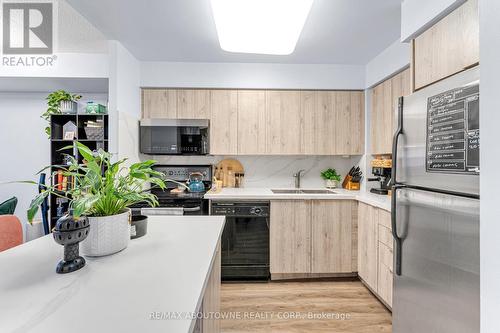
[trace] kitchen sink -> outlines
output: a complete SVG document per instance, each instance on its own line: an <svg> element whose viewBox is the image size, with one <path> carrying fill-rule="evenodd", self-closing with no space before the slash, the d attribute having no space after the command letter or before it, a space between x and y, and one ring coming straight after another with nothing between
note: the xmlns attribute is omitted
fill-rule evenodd
<svg viewBox="0 0 500 333"><path fill-rule="evenodd" d="M334 192L329 190L319 189L321 190L316 190L310 189L312 190L302 189L304 190L298 189L272 189L271 191L275 194L337 194Z"/></svg>
<svg viewBox="0 0 500 333"><path fill-rule="evenodd" d="M302 194L302 192L301 190L289 189L272 189L271 191L275 194Z"/></svg>
<svg viewBox="0 0 500 333"><path fill-rule="evenodd" d="M335 192L328 190L301 190L302 193L307 194L336 194Z"/></svg>

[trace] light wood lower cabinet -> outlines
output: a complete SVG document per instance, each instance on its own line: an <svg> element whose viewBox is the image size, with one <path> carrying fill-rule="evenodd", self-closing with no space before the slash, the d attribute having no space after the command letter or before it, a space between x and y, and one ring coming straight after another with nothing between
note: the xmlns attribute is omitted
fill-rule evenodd
<svg viewBox="0 0 500 333"><path fill-rule="evenodd" d="M271 274L328 274L351 273L356 271L356 258L357 251L352 249L356 242L357 234L352 231L357 229L357 202L349 200L272 200L271 205L270 230L270 258Z"/></svg>
<svg viewBox="0 0 500 333"><path fill-rule="evenodd" d="M303 200L277 200L271 202L270 227L270 266L271 274L276 273L310 273L311 269L311 202Z"/></svg>
<svg viewBox="0 0 500 333"><path fill-rule="evenodd" d="M378 254L377 247L377 235L378 213L377 209L369 205L363 203L359 203L358 220L358 275L369 285L376 290L377 282L377 258Z"/></svg>
<svg viewBox="0 0 500 333"><path fill-rule="evenodd" d="M203 299L201 312L206 315L200 320L198 320L196 327L194 331L202 333L220 333L220 323L219 319L215 319L214 315L220 311L221 274L221 259L220 242L215 256L211 272L208 280Z"/></svg>
<svg viewBox="0 0 500 333"><path fill-rule="evenodd" d="M363 203L359 203L358 222L358 274L365 283L388 307L392 307L393 275L393 241L391 229L391 217L389 212Z"/></svg>

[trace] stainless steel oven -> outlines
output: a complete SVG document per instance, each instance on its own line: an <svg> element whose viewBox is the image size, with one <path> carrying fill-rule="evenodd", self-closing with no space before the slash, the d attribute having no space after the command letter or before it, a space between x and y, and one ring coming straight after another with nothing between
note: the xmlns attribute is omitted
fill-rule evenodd
<svg viewBox="0 0 500 333"><path fill-rule="evenodd" d="M208 154L209 134L209 120L205 119L144 119L140 121L140 152L145 154L156 155L204 155Z"/></svg>
<svg viewBox="0 0 500 333"><path fill-rule="evenodd" d="M212 202L211 207L211 215L221 215L226 216L226 222L222 236L221 242L222 270L222 280L268 280L270 275L269 264L269 215L270 207L269 202L230 202L223 201L219 202Z"/></svg>

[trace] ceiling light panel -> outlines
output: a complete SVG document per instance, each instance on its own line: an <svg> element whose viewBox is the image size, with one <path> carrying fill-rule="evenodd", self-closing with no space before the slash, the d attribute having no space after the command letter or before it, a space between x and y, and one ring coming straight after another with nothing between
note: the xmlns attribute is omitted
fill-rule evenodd
<svg viewBox="0 0 500 333"><path fill-rule="evenodd" d="M281 55L289 55L293 52L314 0L211 0L212 8L220 45L223 50L230 52Z"/></svg>

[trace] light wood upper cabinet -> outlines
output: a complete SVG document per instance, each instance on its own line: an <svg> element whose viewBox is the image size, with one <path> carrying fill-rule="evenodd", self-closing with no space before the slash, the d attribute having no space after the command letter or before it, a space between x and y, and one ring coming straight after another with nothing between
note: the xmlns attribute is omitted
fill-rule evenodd
<svg viewBox="0 0 500 333"><path fill-rule="evenodd" d="M377 209L369 205L363 203L359 203L358 209L358 274L373 290L377 291L377 276L378 272L377 268L378 246L377 242L378 214Z"/></svg>
<svg viewBox="0 0 500 333"><path fill-rule="evenodd" d="M300 107L300 92L296 91L266 91L266 106L267 124L266 128L267 132L267 148L266 153L271 154L293 154L297 155L303 152L301 143L302 133L302 115Z"/></svg>
<svg viewBox="0 0 500 333"><path fill-rule="evenodd" d="M265 91L261 90L238 90L238 154L248 155L251 154L264 154L267 150L267 142L266 138L267 128L267 121L265 103Z"/></svg>
<svg viewBox="0 0 500 333"><path fill-rule="evenodd" d="M210 90L196 89L181 89L177 91L177 118L182 119L210 119Z"/></svg>
<svg viewBox="0 0 500 333"><path fill-rule="evenodd" d="M353 255L352 246L352 239L353 217L353 210L356 206L355 202L347 200L312 200L311 232L312 236L312 254L311 273L346 273L353 272L352 265L352 259Z"/></svg>
<svg viewBox="0 0 500 333"><path fill-rule="evenodd" d="M393 135L395 131L397 123L397 109L399 97L410 95L410 70L407 69L375 86L372 90L370 135L371 141L371 154L392 154L392 147Z"/></svg>
<svg viewBox="0 0 500 333"><path fill-rule="evenodd" d="M335 102L334 106L335 116L335 153L338 155L343 155L364 154L364 148L365 134L364 127L364 92L358 91L340 91L335 93Z"/></svg>
<svg viewBox="0 0 500 333"><path fill-rule="evenodd" d="M413 42L413 59L414 85L415 91L419 89L463 70L472 66L479 62L479 23L478 0L468 0L468 1L416 38Z"/></svg>
<svg viewBox="0 0 500 333"><path fill-rule="evenodd" d="M309 273L311 268L310 264L311 250L311 202L303 200L277 200L271 202L270 227L270 267L271 273Z"/></svg>
<svg viewBox="0 0 500 333"><path fill-rule="evenodd" d="M302 91L280 90L239 90L173 89L142 89L142 118L199 119L210 119L210 154L251 155L358 155L364 153L364 91Z"/></svg>
<svg viewBox="0 0 500 333"><path fill-rule="evenodd" d="M172 89L142 89L142 118L177 118L177 91Z"/></svg>
<svg viewBox="0 0 500 333"><path fill-rule="evenodd" d="M212 90L210 93L210 98L211 104L210 108L211 112L210 133L210 153L220 155L236 155L238 151L238 94L236 90Z"/></svg>
<svg viewBox="0 0 500 333"><path fill-rule="evenodd" d="M358 91L301 91L301 104L303 124L302 129L302 138L303 152L306 154L317 155L349 155L362 154L364 151L364 92Z"/></svg>

